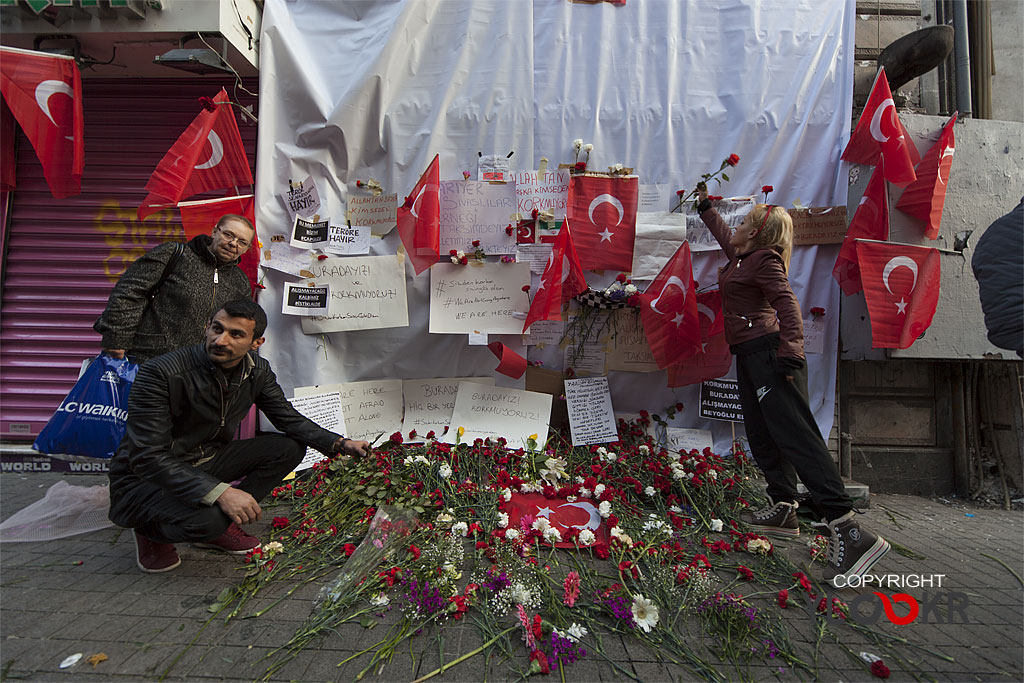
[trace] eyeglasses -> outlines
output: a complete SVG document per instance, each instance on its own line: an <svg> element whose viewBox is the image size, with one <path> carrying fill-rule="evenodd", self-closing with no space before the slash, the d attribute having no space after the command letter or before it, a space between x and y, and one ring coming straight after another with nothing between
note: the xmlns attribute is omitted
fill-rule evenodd
<svg viewBox="0 0 1024 683"><path fill-rule="evenodd" d="M250 242L239 237L229 231L218 228L224 242L229 244L233 243L236 244L244 250L250 246Z"/></svg>

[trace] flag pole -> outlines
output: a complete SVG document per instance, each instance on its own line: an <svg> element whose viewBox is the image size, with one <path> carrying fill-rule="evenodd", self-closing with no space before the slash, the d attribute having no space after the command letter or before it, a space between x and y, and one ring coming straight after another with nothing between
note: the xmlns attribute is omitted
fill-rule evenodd
<svg viewBox="0 0 1024 683"><path fill-rule="evenodd" d="M882 240L878 240L867 238L854 238L854 242L865 242L892 245L895 246L902 246L929 249L934 249L938 252L953 255L963 256L962 252L949 249L946 249L924 245L918 245L906 243L901 243Z"/></svg>

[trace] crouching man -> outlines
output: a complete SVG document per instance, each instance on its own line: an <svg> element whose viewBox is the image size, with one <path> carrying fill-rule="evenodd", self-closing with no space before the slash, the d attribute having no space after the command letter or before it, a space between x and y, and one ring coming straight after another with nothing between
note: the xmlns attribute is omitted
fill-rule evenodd
<svg viewBox="0 0 1024 683"><path fill-rule="evenodd" d="M231 301L215 312L207 325L205 342L159 356L141 367L129 396L127 432L110 464L110 521L134 530L138 567L148 573L166 572L181 564L174 543L183 542L240 555L261 545L258 539L244 532L239 525L261 519L260 502L302 459L308 445L326 454L367 455L369 443L345 438L320 427L296 411L286 399L267 360L256 355L268 321L262 307L250 301ZM254 403L281 433L232 442L232 436ZM236 489L229 483L242 480Z"/></svg>

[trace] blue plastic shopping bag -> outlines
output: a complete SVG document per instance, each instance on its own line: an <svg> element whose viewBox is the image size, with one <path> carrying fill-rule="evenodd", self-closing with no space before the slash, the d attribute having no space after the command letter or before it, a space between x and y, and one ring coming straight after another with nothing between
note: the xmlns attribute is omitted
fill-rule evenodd
<svg viewBox="0 0 1024 683"><path fill-rule="evenodd" d="M127 412L126 405L128 393L138 370L138 365L124 359L117 359L101 354L93 360L35 440L33 448L41 453L76 455L103 458L111 458L126 430Z"/></svg>

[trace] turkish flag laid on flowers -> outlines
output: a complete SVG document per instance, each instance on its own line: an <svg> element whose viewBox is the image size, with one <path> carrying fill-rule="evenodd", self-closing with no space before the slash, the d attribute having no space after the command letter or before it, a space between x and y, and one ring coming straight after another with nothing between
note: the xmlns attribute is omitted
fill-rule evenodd
<svg viewBox="0 0 1024 683"><path fill-rule="evenodd" d="M74 58L9 48L0 48L0 90L7 105L32 145L41 163L44 175L54 197L59 199L79 194L84 166L84 125L81 77ZM12 141L8 140L3 145L10 146Z"/></svg>
<svg viewBox="0 0 1024 683"><path fill-rule="evenodd" d="M701 351L692 356L667 367L668 387L672 388L685 386L721 377L728 373L732 363L732 355L724 333L724 317L721 302L720 289L696 294L701 338Z"/></svg>
<svg viewBox="0 0 1024 683"><path fill-rule="evenodd" d="M253 184L252 174L228 95L223 88L212 100L206 99L203 109L175 142L160 161L146 185L148 195L138 209L138 219L142 220L168 206L176 205L183 199L213 190L234 189L249 189Z"/></svg>
<svg viewBox="0 0 1024 683"><path fill-rule="evenodd" d="M572 177L568 196L567 219L573 223L575 243L581 256L580 262L583 269L590 270L606 269L628 271L632 268L638 198L638 178L634 176L618 177L586 176L579 175Z"/></svg>
<svg viewBox="0 0 1024 683"><path fill-rule="evenodd" d="M938 250L931 248L863 241L858 241L856 247L871 325L873 348L908 348L925 332L931 323L936 310L940 287L940 256Z"/></svg>
<svg viewBox="0 0 1024 683"><path fill-rule="evenodd" d="M567 218L559 232L536 292L533 297L523 328L524 334L532 323L541 320L561 320L561 310L564 302L586 290L587 286L574 243L569 221Z"/></svg>
<svg viewBox="0 0 1024 683"><path fill-rule="evenodd" d="M879 165L872 174L845 236L833 269L833 275L845 295L851 295L862 290L861 277L856 250L856 238L886 240L889 236L889 211L887 190L883 176L882 165Z"/></svg>
<svg viewBox="0 0 1024 683"><path fill-rule="evenodd" d="M700 325L698 321L696 288L693 278L689 244L684 241L640 298L641 320L654 358L660 368L665 368L700 351Z"/></svg>
<svg viewBox="0 0 1024 683"><path fill-rule="evenodd" d="M439 158L436 154L432 161L402 205L397 208L397 220L398 232L417 276L439 260L439 236L440 214L439 183Z"/></svg>
<svg viewBox="0 0 1024 683"><path fill-rule="evenodd" d="M193 202L183 202L178 205L186 238L190 240L200 234L210 234L220 217L226 214L243 215L255 226L254 207L254 194ZM258 268L260 260L260 250L258 236L254 234L253 243L240 259L239 266L249 279L251 286L255 289L258 278Z"/></svg>
<svg viewBox="0 0 1024 683"><path fill-rule="evenodd" d="M585 498L578 498L572 502L558 498L548 498L538 493L512 493L510 500L505 504L503 510L508 516L508 524L505 534L512 530L522 533L532 528L538 528L546 537L545 530L550 527L558 532L557 536L550 534L551 539L559 539L552 543L555 547L566 548L594 545L608 545L610 539L608 527L602 515L601 501ZM612 505L606 504L605 509L610 510Z"/></svg>
<svg viewBox="0 0 1024 683"><path fill-rule="evenodd" d="M909 138L898 116L884 69L880 67L870 95L851 138L840 159L855 163L874 166L885 160L885 179L899 186L904 186L916 179L914 167L921 160L916 148Z"/></svg>
<svg viewBox="0 0 1024 683"><path fill-rule="evenodd" d="M937 238L941 220L948 181L955 150L954 126L958 117L955 112L944 127L937 142L928 150L916 169L917 179L906 188L895 207L908 215L925 220L925 236L932 240Z"/></svg>

